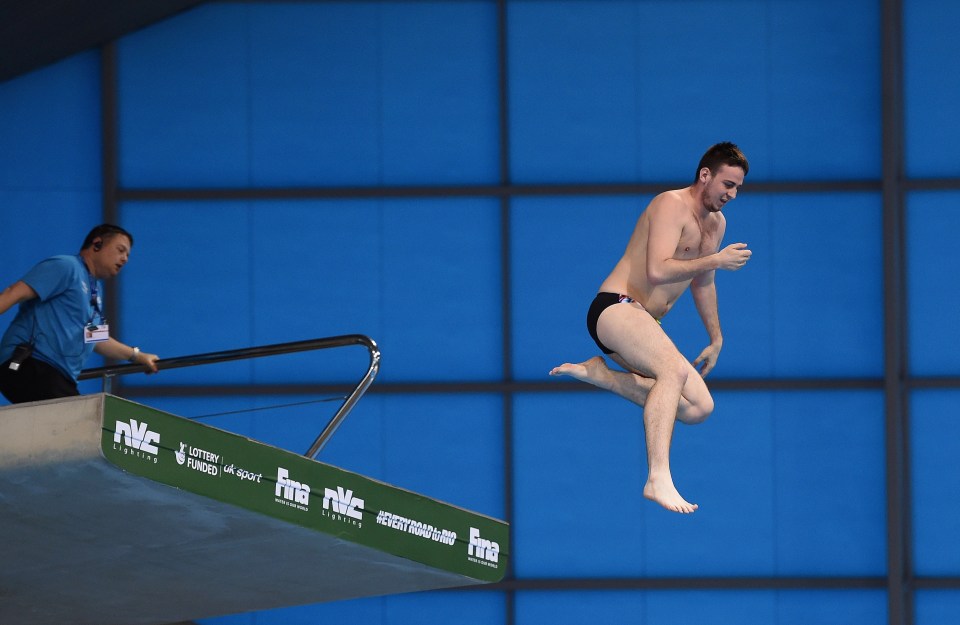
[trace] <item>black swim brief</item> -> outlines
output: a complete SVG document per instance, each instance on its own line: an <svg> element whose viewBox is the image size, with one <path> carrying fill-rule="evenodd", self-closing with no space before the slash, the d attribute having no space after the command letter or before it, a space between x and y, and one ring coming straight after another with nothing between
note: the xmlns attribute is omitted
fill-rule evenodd
<svg viewBox="0 0 960 625"><path fill-rule="evenodd" d="M604 354L610 354L615 353L600 342L597 332L597 323L601 313L610 306L620 303L633 303L635 300L626 295L604 292L599 292L594 299L588 311L587 318L587 328L590 335Z"/></svg>

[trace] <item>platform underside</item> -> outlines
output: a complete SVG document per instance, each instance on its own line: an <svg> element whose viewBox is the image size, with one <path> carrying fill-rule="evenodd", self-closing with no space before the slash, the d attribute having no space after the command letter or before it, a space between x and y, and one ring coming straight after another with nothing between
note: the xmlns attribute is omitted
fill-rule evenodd
<svg viewBox="0 0 960 625"><path fill-rule="evenodd" d="M475 579L429 566L128 473L106 461L99 451L101 395L0 409L0 622L21 625L132 625L161 624L227 614L360 597L477 584Z"/></svg>

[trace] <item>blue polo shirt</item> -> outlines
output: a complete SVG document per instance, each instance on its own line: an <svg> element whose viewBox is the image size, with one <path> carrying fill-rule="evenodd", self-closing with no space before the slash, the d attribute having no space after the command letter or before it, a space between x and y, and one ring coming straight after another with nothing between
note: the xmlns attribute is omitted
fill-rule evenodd
<svg viewBox="0 0 960 625"><path fill-rule="evenodd" d="M0 341L0 364L9 359L18 344L34 342L33 357L54 366L71 379L76 380L86 360L92 354L94 343L84 343L84 328L91 323L101 323L102 319L97 310L103 311L102 290L99 281L93 279L81 257L77 255L60 255L43 260L35 266L21 279L37 293L38 297L21 303L17 314ZM97 309L93 304L94 295L97 299Z"/></svg>

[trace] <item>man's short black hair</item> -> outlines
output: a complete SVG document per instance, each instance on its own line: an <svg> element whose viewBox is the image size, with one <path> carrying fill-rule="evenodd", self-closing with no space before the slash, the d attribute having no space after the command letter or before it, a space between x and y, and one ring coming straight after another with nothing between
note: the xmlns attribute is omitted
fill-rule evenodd
<svg viewBox="0 0 960 625"><path fill-rule="evenodd" d="M731 142L721 142L710 147L702 157L698 165L694 180L698 180L700 171L705 167L709 169L712 174L716 174L721 165L726 165L743 169L745 176L749 171L749 165L747 159L738 146Z"/></svg>
<svg viewBox="0 0 960 625"><path fill-rule="evenodd" d="M133 237L128 231L116 225L104 223L94 227L87 235L82 245L81 250L91 247L98 238L104 243L117 235L123 235L129 238L131 249L134 241Z"/></svg>

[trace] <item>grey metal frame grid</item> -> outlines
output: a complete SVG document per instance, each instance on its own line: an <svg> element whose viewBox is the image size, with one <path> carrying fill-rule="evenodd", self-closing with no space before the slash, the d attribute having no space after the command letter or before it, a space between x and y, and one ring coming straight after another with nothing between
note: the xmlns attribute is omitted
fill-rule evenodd
<svg viewBox="0 0 960 625"><path fill-rule="evenodd" d="M913 190L960 190L960 179L906 179L904 173L904 141L902 0L878 0L881 13L882 171L880 180L769 182L751 183L751 190L770 193L879 191L882 195L885 362L883 378L831 379L732 379L711 381L711 387L717 390L884 389L885 404L888 571L884 577L697 577L517 579L511 571L502 583L477 588L476 592L495 590L505 594L505 624L516 623L515 596L516 591L702 589L761 590L822 589L883 589L887 591L888 625L913 625L914 592L918 589L960 589L960 577L916 578L912 568L908 447L910 390L925 388L960 388L960 377L910 377L907 359L906 258L904 245L906 192ZM516 393L582 392L592 390L577 382L515 381L512 372L511 247L510 214L512 197L531 196L651 194L668 187L672 183L622 184L515 185L510 182L508 99L507 0L497 0L499 87L500 182L496 185L461 186L233 189L126 189L119 186L118 165L116 49L113 43L103 46L101 56L103 221L119 222L123 201L230 200L497 196L500 200L503 319L503 377L501 382L408 383L375 385L369 392L387 394L430 393L499 393L503 398L505 515L508 521L513 519L513 400ZM228 394L277 395L342 392L342 385L290 385L171 387L129 387L116 390L129 396L210 396ZM108 301L108 315L118 327L119 291L112 288Z"/></svg>

